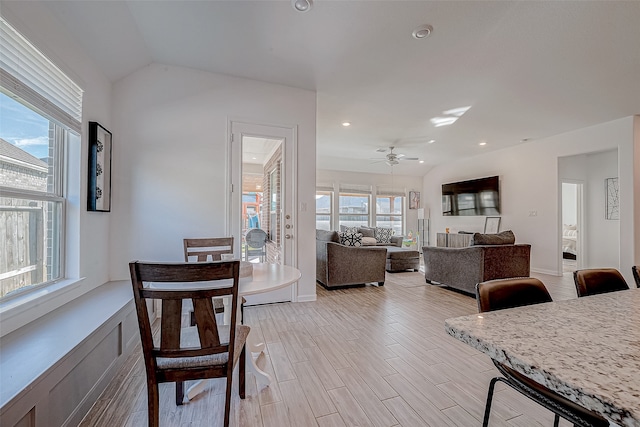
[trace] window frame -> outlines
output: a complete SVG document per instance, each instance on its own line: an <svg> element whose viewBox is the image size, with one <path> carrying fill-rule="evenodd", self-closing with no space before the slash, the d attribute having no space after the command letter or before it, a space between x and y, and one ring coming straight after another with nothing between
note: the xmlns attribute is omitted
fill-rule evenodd
<svg viewBox="0 0 640 427"><path fill-rule="evenodd" d="M401 224L399 233L394 234L397 235L405 235L406 226L406 211L407 195L398 194L393 192L387 192L383 191L381 192L377 192L375 196L376 200L375 225L378 228L378 217L399 217L400 223ZM394 213L379 213L377 207L379 198L400 198L401 200L400 207L401 205L401 213L398 214ZM395 230L392 224L391 228Z"/></svg>
<svg viewBox="0 0 640 427"><path fill-rule="evenodd" d="M57 257L55 269L58 273L54 278L46 279L41 282L24 286L11 291L7 294L0 297L0 302L9 301L52 284L57 283L66 279L66 253L67 219L67 196L66 198L68 176L65 167L68 156L68 143L70 130L62 126L21 100L13 96L14 100L49 120L49 125L52 129L53 150L52 161L48 168L53 170L53 189L45 191L31 190L4 186L0 186L1 198L39 201L45 203L57 204L59 210L55 210L50 215L57 215L55 231L55 236L49 237L58 241L57 249L50 254ZM48 241L49 227L43 226L43 245ZM43 266L47 266L48 261L45 256L41 262Z"/></svg>
<svg viewBox="0 0 640 427"><path fill-rule="evenodd" d="M325 196L329 198L329 213L323 212L319 213L317 209L317 202L315 207L316 229L318 229L318 216L329 216L329 230L333 229L332 228L333 220L334 192L333 190L323 189L316 189L316 201L318 195Z"/></svg>
<svg viewBox="0 0 640 427"><path fill-rule="evenodd" d="M347 188L341 188L338 197L338 227L342 226L342 218L345 216L360 216L367 217L363 224L359 224L369 226L372 216L372 209L371 205L372 197L372 193L370 192L360 191ZM341 200L343 196L346 197L366 197L367 201L367 213L341 213Z"/></svg>

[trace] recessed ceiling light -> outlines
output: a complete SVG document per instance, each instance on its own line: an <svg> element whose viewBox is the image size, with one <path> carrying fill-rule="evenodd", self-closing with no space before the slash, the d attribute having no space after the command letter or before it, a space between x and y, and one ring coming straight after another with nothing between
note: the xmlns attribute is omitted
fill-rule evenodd
<svg viewBox="0 0 640 427"><path fill-rule="evenodd" d="M349 122L344 122L343 121L342 126L347 127L348 127L352 124Z"/></svg>
<svg viewBox="0 0 640 427"><path fill-rule="evenodd" d="M252 157L252 160L256 160L258 158L256 157Z"/></svg>
<svg viewBox="0 0 640 427"><path fill-rule="evenodd" d="M419 163L422 164L424 163L424 160L420 160Z"/></svg>
<svg viewBox="0 0 640 427"><path fill-rule="evenodd" d="M480 142L479 144L480 146L484 146L487 145L487 142Z"/></svg>
<svg viewBox="0 0 640 427"><path fill-rule="evenodd" d="M312 8L313 4L313 0L291 0L292 7L297 11L302 13L307 12Z"/></svg>
<svg viewBox="0 0 640 427"><path fill-rule="evenodd" d="M429 37L433 30L433 27L430 25L422 25L413 30L412 35L415 39L423 39Z"/></svg>
<svg viewBox="0 0 640 427"><path fill-rule="evenodd" d="M435 141L436 140L432 139L428 141L429 144L433 144Z"/></svg>

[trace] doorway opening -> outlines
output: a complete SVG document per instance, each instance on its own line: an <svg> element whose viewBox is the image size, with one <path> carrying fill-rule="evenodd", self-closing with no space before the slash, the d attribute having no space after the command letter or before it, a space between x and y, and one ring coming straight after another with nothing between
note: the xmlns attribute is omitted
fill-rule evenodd
<svg viewBox="0 0 640 427"><path fill-rule="evenodd" d="M282 264L283 250L280 237L280 221L282 197L281 193L282 151L282 140L242 135L242 207L241 211L242 237L242 243L241 252L243 260L251 262L266 262L274 264Z"/></svg>
<svg viewBox="0 0 640 427"><path fill-rule="evenodd" d="M582 236L583 208L582 204L583 196L583 184L580 182L562 182L561 189L562 230L561 228L562 252L561 251L563 273L572 272L582 267Z"/></svg>
<svg viewBox="0 0 640 427"><path fill-rule="evenodd" d="M287 265L296 266L295 220L294 215L296 203L294 187L295 165L295 134L293 128L289 128L231 121L231 157L230 161L231 181L229 212L230 234L236 236L234 252L245 262ZM248 305L262 304L296 300L296 288L295 284L270 292L245 296Z"/></svg>

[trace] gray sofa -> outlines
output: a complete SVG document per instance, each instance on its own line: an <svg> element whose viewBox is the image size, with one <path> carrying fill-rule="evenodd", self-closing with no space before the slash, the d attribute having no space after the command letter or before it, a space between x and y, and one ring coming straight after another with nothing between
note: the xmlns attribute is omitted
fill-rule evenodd
<svg viewBox="0 0 640 427"><path fill-rule="evenodd" d="M345 246L340 244L338 232L334 231L316 230L316 279L324 288L331 289L364 285L365 283L376 282L380 285L384 285L387 251L385 247L372 246L364 247Z"/></svg>
<svg viewBox="0 0 640 427"><path fill-rule="evenodd" d="M530 256L531 244L515 244L515 238L510 230L494 235L483 235L479 233L474 234L470 246L462 248L435 247L429 246L423 247L425 274L425 279L427 283L441 284L471 294L475 294L475 285L480 282L496 279L516 277L528 277L530 273Z"/></svg>

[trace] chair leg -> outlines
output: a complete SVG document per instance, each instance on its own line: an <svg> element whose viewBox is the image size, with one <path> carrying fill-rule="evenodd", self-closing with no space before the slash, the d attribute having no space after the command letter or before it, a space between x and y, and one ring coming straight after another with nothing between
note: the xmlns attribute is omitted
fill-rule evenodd
<svg viewBox="0 0 640 427"><path fill-rule="evenodd" d="M176 405L178 406L183 405L184 395L184 382L180 381L175 383L176 389Z"/></svg>
<svg viewBox="0 0 640 427"><path fill-rule="evenodd" d="M483 422L483 427L487 427L489 422L490 412L494 390L496 382L501 378L497 377L496 377L491 380L488 392Z"/></svg>
<svg viewBox="0 0 640 427"><path fill-rule="evenodd" d="M240 357L239 376L239 395L241 399L245 399L245 379L246 357L246 344L242 349Z"/></svg>
<svg viewBox="0 0 640 427"><path fill-rule="evenodd" d="M559 426L559 422L560 418L558 414L555 414L554 421L554 427L558 427Z"/></svg>
<svg viewBox="0 0 640 427"><path fill-rule="evenodd" d="M225 402L224 423L224 427L229 427L230 412L231 400L232 378L233 378L232 374L232 370L227 372L226 391Z"/></svg>
<svg viewBox="0 0 640 427"><path fill-rule="evenodd" d="M148 427L159 427L159 394L158 387L157 383L152 383L148 381L147 383L148 399Z"/></svg>

